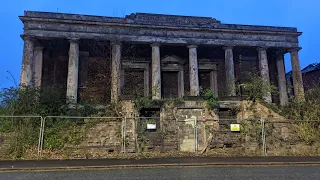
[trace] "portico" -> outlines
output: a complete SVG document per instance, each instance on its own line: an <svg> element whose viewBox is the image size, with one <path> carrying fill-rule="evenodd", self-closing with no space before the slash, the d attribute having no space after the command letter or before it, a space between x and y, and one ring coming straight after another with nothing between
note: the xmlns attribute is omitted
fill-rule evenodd
<svg viewBox="0 0 320 180"><path fill-rule="evenodd" d="M279 97L273 98L271 93L265 97L265 101L270 102L277 98L280 104L285 104L288 100L286 90L285 73L283 59L285 53L290 52L293 71L294 88L297 98L304 99L304 93L300 68L298 38L301 34L296 28L237 25L224 24L213 18L149 14L137 13L121 18L35 12L28 11L20 18L24 23L24 31L23 35L24 43L23 59L20 84L28 86L41 86L45 80L49 85L52 78L66 88L66 102L73 104L78 103L79 89L85 86L84 92L91 96L102 94L100 99L110 99L110 102L117 102L122 95L130 93L130 88L124 91L123 87L136 87L134 86L125 86L131 83L142 88L143 96L151 96L154 100L168 97L199 96L201 88L211 89L219 96L237 96L237 88L236 83L244 80L240 74L248 70L241 64L248 64L258 70L265 82L275 84L279 90ZM55 74L60 71L58 61L67 66L67 72L63 71L61 76L66 80L56 80L49 72ZM125 75L128 70L133 72L135 79L131 80ZM93 44L98 42L104 42L104 45L94 48ZM102 56L96 51L105 52L106 56ZM270 78L273 73L277 74L277 78ZM89 84L94 81L100 85ZM54 55L57 51L59 55ZM101 76L96 75L101 72Z"/></svg>

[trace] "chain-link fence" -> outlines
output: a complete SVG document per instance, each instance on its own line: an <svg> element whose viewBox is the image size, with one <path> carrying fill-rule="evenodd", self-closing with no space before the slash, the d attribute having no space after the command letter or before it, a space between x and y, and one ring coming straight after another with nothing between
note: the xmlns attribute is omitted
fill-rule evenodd
<svg viewBox="0 0 320 180"><path fill-rule="evenodd" d="M40 135L41 134L42 118L41 116L0 116L0 159L18 159L23 157L32 159L37 158L37 150L39 149Z"/></svg>

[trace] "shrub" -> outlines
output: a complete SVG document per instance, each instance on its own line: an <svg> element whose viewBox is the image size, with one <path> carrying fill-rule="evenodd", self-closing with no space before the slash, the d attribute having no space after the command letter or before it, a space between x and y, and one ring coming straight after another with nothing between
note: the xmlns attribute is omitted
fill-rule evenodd
<svg viewBox="0 0 320 180"><path fill-rule="evenodd" d="M262 77L255 73L249 73L249 81L242 84L241 85L248 94L248 100L255 101L263 101L263 97L267 96L269 93L273 93L276 92L276 87L265 82Z"/></svg>
<svg viewBox="0 0 320 180"><path fill-rule="evenodd" d="M65 92L62 92L61 89L54 86L46 86L48 87L36 88L24 87L20 89L20 87L15 87L5 88L0 91L0 115L21 116L58 116L62 115L83 116L89 116L98 112L92 105L85 102L80 102L78 106L74 109L65 104ZM0 118L0 132L4 132L13 134L11 147L8 152L13 159L22 158L25 151L32 146L37 144L39 136L40 118ZM45 148L51 149L59 149L63 147L65 143L77 144L83 137L83 133L80 133L81 125L72 128L70 121L47 120L46 122L45 143Z"/></svg>
<svg viewBox="0 0 320 180"><path fill-rule="evenodd" d="M207 102L208 108L211 109L216 108L216 107L218 104L218 99L214 92L212 91L214 90L208 90L204 93L205 99Z"/></svg>

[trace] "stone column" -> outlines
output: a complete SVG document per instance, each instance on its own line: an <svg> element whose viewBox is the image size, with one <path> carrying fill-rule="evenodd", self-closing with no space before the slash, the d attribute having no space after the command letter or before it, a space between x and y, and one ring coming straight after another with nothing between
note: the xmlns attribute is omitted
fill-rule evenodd
<svg viewBox="0 0 320 180"><path fill-rule="evenodd" d="M303 83L301 70L300 67L300 62L298 54L298 51L302 48L294 48L289 50L291 58L292 70L293 85L294 89L294 94L296 99L304 101L305 100L304 89Z"/></svg>
<svg viewBox="0 0 320 180"><path fill-rule="evenodd" d="M119 100L120 90L120 84L121 58L121 43L119 42L111 42L112 48L112 53L111 78L111 102L115 103Z"/></svg>
<svg viewBox="0 0 320 180"><path fill-rule="evenodd" d="M189 65L190 83L190 95L193 96L199 96L199 85L198 68L197 51L197 46L195 45L190 45L188 46L189 50Z"/></svg>
<svg viewBox="0 0 320 180"><path fill-rule="evenodd" d="M79 39L70 39L69 42L70 42L69 55L68 73L67 82L67 89L66 98L67 104L76 104L77 102L78 82L78 78L79 58Z"/></svg>
<svg viewBox="0 0 320 180"><path fill-rule="evenodd" d="M179 66L178 79L178 97L181 98L184 96L184 70L182 65L180 68Z"/></svg>
<svg viewBox="0 0 320 180"><path fill-rule="evenodd" d="M149 76L149 71L150 73L149 69L150 71L149 67L149 63L148 65L144 70L144 96L147 97L149 96L149 79L150 81Z"/></svg>
<svg viewBox="0 0 320 180"><path fill-rule="evenodd" d="M151 44L152 50L152 99L161 99L161 71L160 54L160 45L158 44Z"/></svg>
<svg viewBox="0 0 320 180"><path fill-rule="evenodd" d="M226 95L229 96L234 96L236 95L235 78L234 66L233 53L233 46L226 46L224 47L225 53L225 61L226 79Z"/></svg>
<svg viewBox="0 0 320 180"><path fill-rule="evenodd" d="M35 87L41 87L42 76L43 60L43 47L35 47L34 50L34 61L33 59L34 64L33 69L34 77L34 81Z"/></svg>
<svg viewBox="0 0 320 180"><path fill-rule="evenodd" d="M259 62L259 66L260 74L263 79L267 85L270 85L269 69L268 65L267 52L266 53L267 48L259 47L258 49L257 47ZM268 92L268 94L264 97L263 97L266 102L270 103L272 102L271 93L272 92Z"/></svg>
<svg viewBox="0 0 320 180"><path fill-rule="evenodd" d="M217 97L218 97L218 85L217 70L212 70L210 73L210 79L211 83L210 81L211 88Z"/></svg>
<svg viewBox="0 0 320 180"><path fill-rule="evenodd" d="M279 96L280 104L283 105L287 104L288 102L288 98L286 82L285 74L284 59L284 55L278 55L276 59L277 66L278 78Z"/></svg>
<svg viewBox="0 0 320 180"><path fill-rule="evenodd" d="M21 87L26 86L32 86L33 76L33 67L34 49L34 38L29 36L22 36L22 37L24 41L23 57L22 61L22 65L20 81L20 85Z"/></svg>
<svg viewBox="0 0 320 180"><path fill-rule="evenodd" d="M79 87L84 88L86 88L87 77L88 69L88 62L89 52L81 51L80 50L79 67Z"/></svg>

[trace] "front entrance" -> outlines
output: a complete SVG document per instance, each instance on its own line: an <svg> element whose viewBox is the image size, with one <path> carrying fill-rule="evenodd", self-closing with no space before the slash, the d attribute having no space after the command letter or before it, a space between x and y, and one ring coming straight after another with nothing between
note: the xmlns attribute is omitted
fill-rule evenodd
<svg viewBox="0 0 320 180"><path fill-rule="evenodd" d="M178 92L178 72L173 71L169 71L169 72L164 71L163 73L162 71L162 78L161 76L162 83L161 88L162 86L162 97L165 98L177 98L179 97Z"/></svg>

